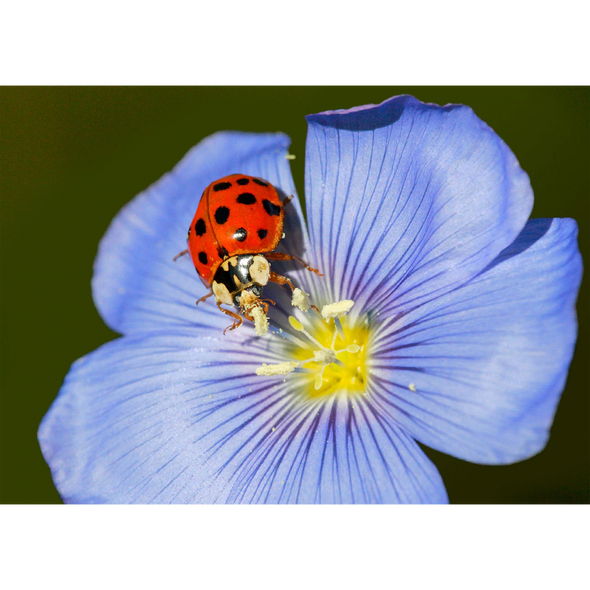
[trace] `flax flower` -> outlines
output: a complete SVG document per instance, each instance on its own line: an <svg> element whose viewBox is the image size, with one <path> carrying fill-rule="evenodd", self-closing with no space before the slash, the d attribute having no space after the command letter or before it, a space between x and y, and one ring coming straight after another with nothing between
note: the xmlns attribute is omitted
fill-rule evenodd
<svg viewBox="0 0 590 590"><path fill-rule="evenodd" d="M258 338L250 322L223 337L228 320L210 301L194 306L205 291L188 256L172 262L185 245L185 236L203 190L211 181L236 172L270 180L285 197L295 193L287 156L289 138L282 134L218 133L202 141L168 174L130 202L114 219L100 245L92 282L94 301L106 324L122 336L74 363L57 398L40 426L39 439L59 493L66 502L89 503L443 503L449 501L441 477L416 441L464 460L486 464L507 464L525 459L544 449L576 340L575 300L581 277L576 224L572 219L529 219L534 199L528 178L505 143L465 105L438 107L404 95L376 105L310 115L306 154L306 224L296 197L288 206L282 251L299 256L324 273L322 278L292 263L273 262L273 268L288 275L302 292L295 308L288 289L274 285L265 288L265 295L277 302L269 311L269 334ZM321 313L307 307L305 293Z"/></svg>

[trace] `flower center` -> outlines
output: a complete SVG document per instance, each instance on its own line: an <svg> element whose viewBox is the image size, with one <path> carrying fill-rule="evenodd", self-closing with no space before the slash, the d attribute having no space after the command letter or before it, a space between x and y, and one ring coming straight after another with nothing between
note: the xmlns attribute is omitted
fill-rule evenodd
<svg viewBox="0 0 590 590"><path fill-rule="evenodd" d="M256 370L257 375L285 375L295 372L290 378L297 378L306 396L310 398L317 398L341 393L366 395L368 356L370 332L369 326L363 322L354 323L344 316L352 307L353 301L343 301L325 306L320 314L316 309L315 313L298 305L306 314L303 323L293 316L289 316L289 323L296 332L296 337L288 339L284 349L290 360L276 365L264 365ZM279 331L282 336L287 336L284 332Z"/></svg>

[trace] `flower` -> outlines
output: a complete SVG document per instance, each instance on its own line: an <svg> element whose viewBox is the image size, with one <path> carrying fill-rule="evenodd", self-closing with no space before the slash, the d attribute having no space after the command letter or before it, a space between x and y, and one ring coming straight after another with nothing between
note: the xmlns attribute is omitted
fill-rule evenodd
<svg viewBox="0 0 590 590"><path fill-rule="evenodd" d="M300 289L293 301L287 288L269 284L264 294L277 303L269 309L270 332L257 338L251 323L223 336L228 319L209 302L194 307L205 291L187 257L175 261L203 189L213 180L237 172L268 179L286 196L296 193L289 169L288 138L282 134L217 133L201 142L171 171L117 214L100 245L92 282L94 300L104 321L122 336L74 363L38 432L41 447L61 496L68 502L142 503L203 502L441 503L448 501L442 478L415 441L468 461L499 465L522 460L543 450L566 377L576 338L575 301L583 270L572 219L528 219L534 202L529 180L504 142L466 106L425 104L405 95L382 103L309 116L305 186L308 226L296 198L290 203L281 248L324 272L321 278L291 262L275 263Z"/></svg>

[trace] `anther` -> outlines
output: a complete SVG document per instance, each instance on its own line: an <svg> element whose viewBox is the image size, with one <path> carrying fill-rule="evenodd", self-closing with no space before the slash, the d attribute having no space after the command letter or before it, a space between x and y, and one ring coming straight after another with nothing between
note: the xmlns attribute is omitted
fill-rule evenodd
<svg viewBox="0 0 590 590"><path fill-rule="evenodd" d="M349 300L343 300L338 302L326 305L322 308L321 312L322 316L326 319L333 318L337 318L344 315L348 313L353 306L355 301Z"/></svg>
<svg viewBox="0 0 590 590"><path fill-rule="evenodd" d="M293 292L292 299L292 305L298 308L302 311L307 312L310 308L310 303L309 299L308 294L303 291L299 288L295 288Z"/></svg>
<svg viewBox="0 0 590 590"><path fill-rule="evenodd" d="M342 340L345 340L345 336L342 325L339 318L342 316L347 314L354 305L354 301L350 300L341 300L341 301L323 306L320 314L327 320L334 319L336 329Z"/></svg>
<svg viewBox="0 0 590 590"><path fill-rule="evenodd" d="M288 361L274 365L268 365L264 363L256 369L256 374L260 376L286 375L294 371L298 367L299 363L295 362Z"/></svg>
<svg viewBox="0 0 590 590"><path fill-rule="evenodd" d="M303 326L295 317L291 316L290 315L288 319L290 324L295 330L303 332L305 331Z"/></svg>

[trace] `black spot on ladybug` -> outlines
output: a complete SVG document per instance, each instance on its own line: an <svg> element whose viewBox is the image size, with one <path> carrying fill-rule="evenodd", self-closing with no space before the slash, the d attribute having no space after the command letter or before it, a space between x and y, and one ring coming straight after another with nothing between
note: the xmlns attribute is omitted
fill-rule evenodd
<svg viewBox="0 0 590 590"><path fill-rule="evenodd" d="M279 216L281 211L281 208L270 201L264 198L263 202L263 206L268 215L273 216Z"/></svg>
<svg viewBox="0 0 590 590"><path fill-rule="evenodd" d="M218 253L221 258L224 258L228 256L228 251L223 247L219 247L218 249Z"/></svg>
<svg viewBox="0 0 590 590"><path fill-rule="evenodd" d="M221 183L216 183L213 187L213 191L217 192L229 189L231 187L231 183L227 182L219 182Z"/></svg>
<svg viewBox="0 0 590 590"><path fill-rule="evenodd" d="M226 223L228 219L230 212L228 208L224 206L222 206L217 208L215 212L215 219L217 223L221 225Z"/></svg>
<svg viewBox="0 0 590 590"><path fill-rule="evenodd" d="M195 224L195 229L196 235L200 237L201 236L206 233L206 225L204 220L205 219L199 218Z"/></svg>
<svg viewBox="0 0 590 590"><path fill-rule="evenodd" d="M240 185L246 185L249 183L249 179L247 178L241 178L237 180L237 184Z"/></svg>
<svg viewBox="0 0 590 590"><path fill-rule="evenodd" d="M253 182L261 186L267 187L268 185L269 184L259 179L255 178L253 178Z"/></svg>
<svg viewBox="0 0 590 590"><path fill-rule="evenodd" d="M202 251L198 253L198 258L201 263L201 264L206 265L208 260L207 257L206 253L203 251Z"/></svg>
<svg viewBox="0 0 590 590"><path fill-rule="evenodd" d="M238 241L243 242L247 237L247 231L243 228L238 228L234 233L232 237Z"/></svg>
<svg viewBox="0 0 590 590"><path fill-rule="evenodd" d="M267 236L268 232L268 230L264 229L259 229L257 233L259 237L261 240L265 238Z"/></svg>
<svg viewBox="0 0 590 590"><path fill-rule="evenodd" d="M237 202L243 204L250 205L255 203L256 202L256 198L253 194L245 192L246 193L241 193L237 198Z"/></svg>

